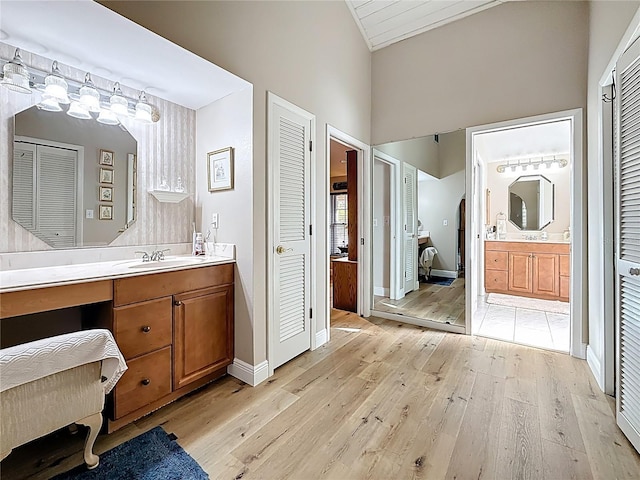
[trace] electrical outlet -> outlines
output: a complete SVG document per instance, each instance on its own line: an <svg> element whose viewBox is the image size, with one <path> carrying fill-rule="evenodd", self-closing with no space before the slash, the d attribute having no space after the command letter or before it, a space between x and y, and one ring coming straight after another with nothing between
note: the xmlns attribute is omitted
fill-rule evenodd
<svg viewBox="0 0 640 480"><path fill-rule="evenodd" d="M446 220L443 220L443 226L448 226L448 220L444 219Z"/></svg>
<svg viewBox="0 0 640 480"><path fill-rule="evenodd" d="M211 219L211 224L212 228L216 229L219 228L219 214L217 213L213 213Z"/></svg>
<svg viewBox="0 0 640 480"><path fill-rule="evenodd" d="M85 215L87 219L93 219L94 217L94 211L91 209L87 209Z"/></svg>

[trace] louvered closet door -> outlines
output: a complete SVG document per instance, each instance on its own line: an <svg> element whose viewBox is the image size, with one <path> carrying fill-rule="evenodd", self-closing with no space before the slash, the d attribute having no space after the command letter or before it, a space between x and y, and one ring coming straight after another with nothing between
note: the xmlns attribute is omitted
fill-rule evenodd
<svg viewBox="0 0 640 480"><path fill-rule="evenodd" d="M618 361L617 366L617 423L636 449L640 452L640 41L636 41L623 55L616 66L616 81L618 92L617 99L617 177L616 186L617 214L617 301L616 316Z"/></svg>
<svg viewBox="0 0 640 480"><path fill-rule="evenodd" d="M403 162L403 190L404 246L404 294L419 289L418 278L418 260L417 255L418 251L417 234L417 173L416 168L409 164Z"/></svg>
<svg viewBox="0 0 640 480"><path fill-rule="evenodd" d="M271 112L270 125L271 155L269 167L272 171L272 218L274 234L273 241L273 318L270 325L275 331L271 333L271 361L275 369L311 347L310 317L310 237L309 233L310 215L310 152L309 148L311 120L276 103Z"/></svg>
<svg viewBox="0 0 640 480"><path fill-rule="evenodd" d="M13 220L32 232L36 227L35 222L36 214L36 145L19 142L14 142L14 157L12 177L13 189L12 214Z"/></svg>
<svg viewBox="0 0 640 480"><path fill-rule="evenodd" d="M76 245L76 232L77 164L77 152L73 150L37 145L37 229L39 237L55 248L68 248Z"/></svg>

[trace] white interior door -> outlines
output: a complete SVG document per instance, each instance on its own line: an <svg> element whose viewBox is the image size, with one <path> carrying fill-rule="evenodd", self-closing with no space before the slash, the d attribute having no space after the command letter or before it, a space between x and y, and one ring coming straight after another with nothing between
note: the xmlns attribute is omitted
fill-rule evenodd
<svg viewBox="0 0 640 480"><path fill-rule="evenodd" d="M280 366L311 347L310 320L311 316L310 291L311 265L311 233L310 229L311 195L311 141L315 123L313 115L275 96L270 94L268 131L269 137L269 157L268 161L270 210L270 253L271 273L269 293L270 307L269 329L270 343L269 363L272 368Z"/></svg>
<svg viewBox="0 0 640 480"><path fill-rule="evenodd" d="M617 132L616 218L617 228L616 271L617 287L616 326L617 330L617 394L616 403L618 424L635 448L640 452L640 185L640 40L637 40L622 56L616 67L616 83L618 87L618 94L616 99L618 127Z"/></svg>
<svg viewBox="0 0 640 480"><path fill-rule="evenodd" d="M403 181L402 185L403 195L404 242L403 245L404 269L404 294L419 289L418 276L418 260L417 256L418 252L417 225L417 173L416 168L404 161L402 165L403 175Z"/></svg>

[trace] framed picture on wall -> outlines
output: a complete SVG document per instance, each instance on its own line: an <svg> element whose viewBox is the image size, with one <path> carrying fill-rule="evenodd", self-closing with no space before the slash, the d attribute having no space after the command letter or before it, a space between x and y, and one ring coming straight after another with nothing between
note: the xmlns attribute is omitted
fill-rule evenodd
<svg viewBox="0 0 640 480"><path fill-rule="evenodd" d="M99 188L99 201L110 202L114 201L113 200L113 187L109 187L101 186Z"/></svg>
<svg viewBox="0 0 640 480"><path fill-rule="evenodd" d="M99 183L109 184L113 184L113 169L101 168L100 169Z"/></svg>
<svg viewBox="0 0 640 480"><path fill-rule="evenodd" d="M113 166L114 164L114 152L107 150L101 149L100 152L99 160L99 164L102 165Z"/></svg>
<svg viewBox="0 0 640 480"><path fill-rule="evenodd" d="M110 205L101 205L103 204L99 205L99 219L102 220L112 220L113 218L112 214L113 210L112 211L113 207Z"/></svg>
<svg viewBox="0 0 640 480"><path fill-rule="evenodd" d="M223 149L207 153L208 188L210 192L221 190L233 189L233 169L234 165L233 150L232 146Z"/></svg>

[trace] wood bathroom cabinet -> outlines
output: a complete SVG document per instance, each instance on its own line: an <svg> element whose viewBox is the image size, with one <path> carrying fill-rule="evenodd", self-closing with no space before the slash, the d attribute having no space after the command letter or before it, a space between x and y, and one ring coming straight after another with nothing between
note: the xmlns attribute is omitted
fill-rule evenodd
<svg viewBox="0 0 640 480"><path fill-rule="evenodd" d="M487 293L502 293L542 299L569 301L569 245L560 243L486 241L485 246L485 289Z"/></svg>
<svg viewBox="0 0 640 480"><path fill-rule="evenodd" d="M113 431L226 374L226 368L234 359L234 263L226 263L178 270L143 274L113 279L105 279L0 293L0 319L7 319L24 330L34 315L51 315L59 311L69 312L74 308L81 320L76 329L106 328L111 331L129 367L108 398L105 410L108 432Z"/></svg>

